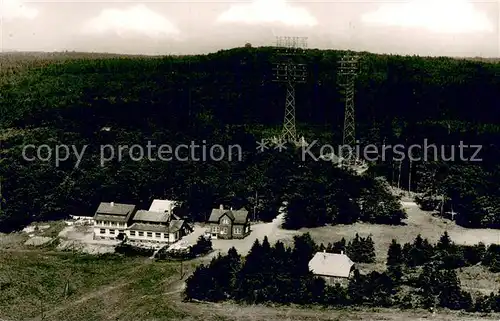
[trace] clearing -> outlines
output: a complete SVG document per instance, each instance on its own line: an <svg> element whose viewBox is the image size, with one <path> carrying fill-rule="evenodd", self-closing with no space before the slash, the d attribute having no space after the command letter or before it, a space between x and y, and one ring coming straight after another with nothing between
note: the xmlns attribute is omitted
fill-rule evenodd
<svg viewBox="0 0 500 321"><path fill-rule="evenodd" d="M50 223L50 226L24 232L0 235L0 320L42 320L69 320L73 321L100 320L219 320L339 320L376 320L413 321L431 318L435 320L459 320L500 319L498 316L486 316L441 312L433 316L426 311L372 310L363 309L331 310L316 308L257 306L239 306L231 303L213 304L181 303L181 294L186 276L192 272L195 266L220 252L225 253L233 245L243 256L249 251L256 238L262 240L267 235L271 244L279 240L291 245L294 236L308 231L316 241L325 243L337 241L344 237L349 241L357 232L362 236L372 235L376 247L377 263L365 266L371 270L384 270L387 250L392 238L402 243L411 242L419 234L435 243L445 230L455 242L460 244L499 243L500 231L484 229L465 229L448 220L440 218L420 209L409 199L402 202L408 214L406 225L396 226L376 225L361 223L288 231L279 227L283 219L283 213L271 223L260 223L253 225L251 235L242 240L213 240L214 254L189 262L154 262L148 259L125 258L112 255L96 256L66 251L54 251L61 248L79 250L94 254L112 251L113 245L91 240L91 228L83 226L67 226L60 222ZM500 275L491 273L481 266L475 266L458 270L464 288L474 293L487 293L500 290ZM58 247L52 245L39 247L23 245L26 241L35 236L58 238ZM205 227L197 225L194 233L183 238L191 244L205 231Z"/></svg>

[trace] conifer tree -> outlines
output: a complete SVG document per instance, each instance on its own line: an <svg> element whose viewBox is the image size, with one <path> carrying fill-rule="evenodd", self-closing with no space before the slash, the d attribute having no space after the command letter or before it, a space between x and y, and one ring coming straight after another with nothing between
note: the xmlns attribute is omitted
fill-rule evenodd
<svg viewBox="0 0 500 321"><path fill-rule="evenodd" d="M429 262L432 258L434 250L433 246L429 243L427 239L423 239L420 234L416 238L410 249L408 261L408 265L412 267L424 265L424 264Z"/></svg>
<svg viewBox="0 0 500 321"><path fill-rule="evenodd" d="M349 299L352 304L359 305L363 303L364 302L365 284L365 279L360 273L358 269L355 269L353 273L353 277L349 280L348 291L348 293Z"/></svg>
<svg viewBox="0 0 500 321"><path fill-rule="evenodd" d="M401 283L403 272L402 267L404 263L403 252L399 243L394 239L393 239L390 246L389 246L387 258L387 274L391 279L395 287L398 287Z"/></svg>
<svg viewBox="0 0 500 321"><path fill-rule="evenodd" d="M370 234L365 240L363 246L363 259L364 263L371 263L375 262L376 257L374 243Z"/></svg>
<svg viewBox="0 0 500 321"><path fill-rule="evenodd" d="M339 241L335 242L334 241L333 248L333 253L339 253L346 252L346 241L344 237Z"/></svg>
<svg viewBox="0 0 500 321"><path fill-rule="evenodd" d="M417 284L421 291L422 301L424 307L428 308L435 307L433 306L439 302L436 302L436 298L439 298L441 290L439 286L442 275L438 269L432 264L425 264L420 274L418 279Z"/></svg>
<svg viewBox="0 0 500 321"><path fill-rule="evenodd" d="M195 271L186 281L186 285L185 296L188 299L196 299L198 300L216 302L225 299L224 294L219 285L214 278L214 272L210 266L206 267L201 264ZM214 258L210 265L214 265L218 258Z"/></svg>
<svg viewBox="0 0 500 321"><path fill-rule="evenodd" d="M360 254L362 250L361 249L361 243L360 238L358 233L356 233L355 238L350 241L349 242L346 249L347 254L351 260L357 263L361 263L362 259Z"/></svg>
<svg viewBox="0 0 500 321"><path fill-rule="evenodd" d="M262 281L264 285L271 285L276 276L273 275L272 266L272 249L267 236L265 236L262 243L261 248L261 255L260 264L261 274L263 278Z"/></svg>
<svg viewBox="0 0 500 321"><path fill-rule="evenodd" d="M263 252L261 243L256 239L249 253L246 257L244 264L238 275L238 282L236 294L236 300L243 300L249 303L256 303L262 301L261 290L264 287L262 271L260 266Z"/></svg>
<svg viewBox="0 0 500 321"><path fill-rule="evenodd" d="M236 287L238 283L238 276L242 267L241 257L233 246L228 252L227 256L225 257L224 264L227 271L225 275L227 281L223 284L225 285L224 290L230 297L234 297L235 292L237 291Z"/></svg>
<svg viewBox="0 0 500 321"><path fill-rule="evenodd" d="M450 250L453 244L453 243L446 230L441 237L436 245L436 250L440 251L441 253L446 252Z"/></svg>
<svg viewBox="0 0 500 321"><path fill-rule="evenodd" d="M404 264L408 266L412 266L413 261L411 256L411 252L413 247L412 244L408 243L405 243L403 246L402 251L402 255L404 260Z"/></svg>
<svg viewBox="0 0 500 321"><path fill-rule="evenodd" d="M290 250L285 248L284 244L278 240L272 249L270 270L272 273L273 278L267 286L266 288L268 293L269 299L274 302L283 303L288 303L292 301L291 295L294 291L292 287L291 270L293 270L293 266L292 266Z"/></svg>
<svg viewBox="0 0 500 321"><path fill-rule="evenodd" d="M401 265L403 262L403 255L401 245L394 239L393 239L389 247L387 257L387 266L392 266Z"/></svg>
<svg viewBox="0 0 500 321"><path fill-rule="evenodd" d="M454 270L445 270L439 283L439 288L441 292L440 299L440 306L454 310L457 310L462 308L463 301L461 288L460 287L460 282L456 273Z"/></svg>
<svg viewBox="0 0 500 321"><path fill-rule="evenodd" d="M293 263L294 268L293 272L295 276L305 276L310 274L309 267L309 262L317 251L317 247L310 234L306 233L299 236L294 236L294 248L292 253Z"/></svg>

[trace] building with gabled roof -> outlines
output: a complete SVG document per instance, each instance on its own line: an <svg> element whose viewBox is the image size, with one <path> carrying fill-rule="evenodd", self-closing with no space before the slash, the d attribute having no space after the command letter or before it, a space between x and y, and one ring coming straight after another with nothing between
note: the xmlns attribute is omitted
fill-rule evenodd
<svg viewBox="0 0 500 321"><path fill-rule="evenodd" d="M250 232L250 227L249 214L247 210L243 208L238 210L234 210L231 208L227 210L221 204L219 208L213 209L208 220L208 222L210 229L211 238L216 239L222 239L245 238Z"/></svg>
<svg viewBox="0 0 500 321"><path fill-rule="evenodd" d="M125 235L126 228L130 225L132 217L133 217L137 210L135 205L110 202L109 203L101 202L94 216L94 239L104 239L115 240L119 234Z"/></svg>
<svg viewBox="0 0 500 321"><path fill-rule="evenodd" d="M154 199L149 209L150 212L158 212L172 214L173 209L177 206L175 205L177 205L175 201L167 200Z"/></svg>
<svg viewBox="0 0 500 321"><path fill-rule="evenodd" d="M168 212L157 212L142 210L138 210L132 220L132 225L127 230L127 237L129 241L136 242L169 243L172 243L177 241L183 236L192 232L192 228L183 220L178 219Z"/></svg>
<svg viewBox="0 0 500 321"><path fill-rule="evenodd" d="M193 231L192 227L188 223L171 213L176 203L166 200L154 200L149 210L137 210L135 205L113 203L101 203L98 208L94 216L94 239L107 239L112 240L121 239L117 236L122 234L122 236L133 242L170 243L176 242L183 236Z"/></svg>
<svg viewBox="0 0 500 321"><path fill-rule="evenodd" d="M309 263L309 268L312 273L317 276L324 278L327 284L343 283L351 277L353 272L355 268L354 263L349 257L342 252L341 254L335 253L317 252L314 256Z"/></svg>

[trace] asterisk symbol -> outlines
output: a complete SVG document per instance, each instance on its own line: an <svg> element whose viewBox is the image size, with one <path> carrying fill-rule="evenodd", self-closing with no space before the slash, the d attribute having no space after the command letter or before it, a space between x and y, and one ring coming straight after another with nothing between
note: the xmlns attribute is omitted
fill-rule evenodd
<svg viewBox="0 0 500 321"><path fill-rule="evenodd" d="M281 151L286 150L286 145L285 147L286 142L287 141L285 141L281 139L279 139L275 147L273 148L278 149L279 152L283 152Z"/></svg>
<svg viewBox="0 0 500 321"><path fill-rule="evenodd" d="M267 149L269 149L268 142L266 139L262 139L259 141L257 141L257 145L256 150L259 152L263 152Z"/></svg>

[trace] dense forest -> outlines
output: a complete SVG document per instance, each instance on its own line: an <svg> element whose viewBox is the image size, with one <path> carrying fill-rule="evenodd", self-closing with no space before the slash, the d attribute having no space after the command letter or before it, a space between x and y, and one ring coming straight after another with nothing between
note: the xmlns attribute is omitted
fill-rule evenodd
<svg viewBox="0 0 500 321"><path fill-rule="evenodd" d="M0 91L1 135L0 175L2 182L0 230L7 231L18 228L34 220L56 219L72 214L91 215L100 201L134 203L145 209L154 198L169 198L181 201L180 214L193 220L204 220L211 209L221 203L255 210L258 219L269 220L276 216L283 201L288 201L287 228L362 221L397 225L405 216L396 199L388 191L386 182L419 192L422 206L434 208L443 200L444 206L457 211L456 221L464 226L498 227L500 220L498 150L500 115L496 108L500 97L499 64L440 58L404 57L364 53L356 88L357 135L361 145L374 144L423 144L424 139L449 151L451 145L481 145L481 162L427 160L394 162L390 153L382 160L373 162L367 176L360 177L325 162L301 161L298 150L255 152L255 141L275 135L283 119L285 94L282 86L272 82L273 51L269 48L238 48L201 56L140 58L67 59L26 69L2 78ZM299 131L309 140L340 145L343 125L343 98L337 79L337 62L344 52L308 50L298 61L308 65L308 82L297 87L297 118ZM241 161L135 161L130 157L101 164L101 146L109 144L114 146L131 145L188 144L192 141L224 145L239 144L243 151ZM79 151L87 145L80 163L74 153L56 166L54 161L25 161L22 155L23 147L29 144L54 146L63 144Z"/></svg>

